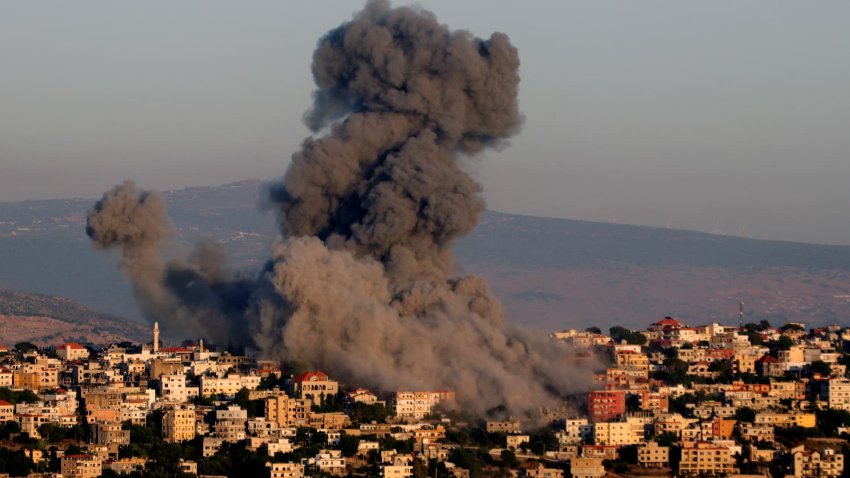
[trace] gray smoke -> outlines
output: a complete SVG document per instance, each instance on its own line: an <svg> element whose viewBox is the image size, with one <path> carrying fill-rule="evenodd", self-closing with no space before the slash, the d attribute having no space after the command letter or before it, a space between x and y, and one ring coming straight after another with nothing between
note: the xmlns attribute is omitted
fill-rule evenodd
<svg viewBox="0 0 850 478"><path fill-rule="evenodd" d="M208 241L199 242L186 260L163 260L160 252L165 240L172 234L172 226L165 213L165 201L158 193L140 190L130 180L105 193L88 214L86 232L98 249L117 247L122 249L121 268L132 283L135 295L142 307L144 314L152 321L161 321L172 335L192 336L196 334L243 345L251 340L249 331L244 328L241 318L254 306L253 297L270 288L253 278L233 277L226 268L226 259L223 249L216 243Z"/></svg>
<svg viewBox="0 0 850 478"><path fill-rule="evenodd" d="M320 368L350 384L381 389L453 389L462 407L479 412L501 405L514 414L555 403L559 395L587 388L591 373L571 367L565 348L505 327L502 308L481 278L454 276L453 242L472 231L485 207L479 184L461 167L460 160L517 134L521 121L517 104L519 58L506 35L495 33L486 41L441 25L431 13L412 7L391 8L386 1L373 1L350 20L321 38L314 54L312 69L318 88L304 122L325 136L307 139L294 157L281 183L270 188L269 201L278 212L282 238L266 268L255 278L233 278L223 266L223 256L208 244L198 248L188 261L163 263L158 251L167 229L161 199L127 184L107 193L89 215L89 234L99 247L123 246L123 267L133 282L147 314L167 324L198 331L220 342L232 339L257 348L266 356Z"/></svg>

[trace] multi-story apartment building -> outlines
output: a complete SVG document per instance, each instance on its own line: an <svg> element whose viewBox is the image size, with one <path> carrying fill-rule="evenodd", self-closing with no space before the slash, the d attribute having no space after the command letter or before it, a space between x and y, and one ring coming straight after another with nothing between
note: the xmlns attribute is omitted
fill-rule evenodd
<svg viewBox="0 0 850 478"><path fill-rule="evenodd" d="M602 478L606 473L602 458L576 458L571 461L571 474L572 478Z"/></svg>
<svg viewBox="0 0 850 478"><path fill-rule="evenodd" d="M850 412L850 380L844 378L840 379L835 378L820 381L820 396L822 400L826 400L830 409L846 410Z"/></svg>
<svg viewBox="0 0 850 478"><path fill-rule="evenodd" d="M192 439L196 436L196 430L195 419L196 415L194 406L189 404L176 405L166 410L162 419L162 425L164 440L171 443L180 442Z"/></svg>
<svg viewBox="0 0 850 478"><path fill-rule="evenodd" d="M726 475L731 474L734 470L735 461L729 448L723 446L719 446L706 442L697 442L692 445L682 447L679 468L680 475Z"/></svg>
<svg viewBox="0 0 850 478"><path fill-rule="evenodd" d="M408 478L413 477L413 467L409 465L403 464L394 464L392 465L387 465L383 466L382 471L382 478Z"/></svg>
<svg viewBox="0 0 850 478"><path fill-rule="evenodd" d="M654 412L658 414L667 413L669 412L669 395L662 392L651 392L647 390L642 390L638 392L640 410Z"/></svg>
<svg viewBox="0 0 850 478"><path fill-rule="evenodd" d="M328 473L332 475L341 475L345 474L345 459L341 454L341 450L321 450L314 459L316 467L322 472Z"/></svg>
<svg viewBox="0 0 850 478"><path fill-rule="evenodd" d="M626 411L625 391L619 390L601 390L599 391L591 391L588 395L588 414L592 422L602 422L611 420L619 417Z"/></svg>
<svg viewBox="0 0 850 478"><path fill-rule="evenodd" d="M181 403L187 401L189 397L186 384L186 376L182 373L174 373L176 374L160 375L160 393L163 400L171 402Z"/></svg>
<svg viewBox="0 0 850 478"><path fill-rule="evenodd" d="M774 442L774 427L771 425L756 424L743 422L745 423L739 423L738 426L741 437L752 442L761 441Z"/></svg>
<svg viewBox="0 0 850 478"><path fill-rule="evenodd" d="M149 364L150 372L150 378L155 381L164 375L184 374L184 366L181 360L176 358L159 358L150 360Z"/></svg>
<svg viewBox="0 0 850 478"><path fill-rule="evenodd" d="M559 440L562 445L572 445L581 443L583 441L588 441L592 440L592 428L588 427L588 418L570 418L565 420L564 425L564 431L559 434ZM582 433L583 427L587 427L584 434Z"/></svg>
<svg viewBox="0 0 850 478"><path fill-rule="evenodd" d="M299 463L268 463L268 467L270 471L270 478L304 478L304 465Z"/></svg>
<svg viewBox="0 0 850 478"><path fill-rule="evenodd" d="M234 443L246 439L246 424L248 417L247 411L241 408L237 405L231 405L225 409L216 411L216 421L214 429L215 436L221 437L227 442Z"/></svg>
<svg viewBox="0 0 850 478"><path fill-rule="evenodd" d="M224 438L207 436L203 438L202 445L202 456L206 457L210 457L215 455L225 442Z"/></svg>
<svg viewBox="0 0 850 478"><path fill-rule="evenodd" d="M816 425L816 415L813 413L783 413L761 412L756 414L754 423L758 425L771 425L775 427L790 427L797 426L805 428L814 428Z"/></svg>
<svg viewBox="0 0 850 478"><path fill-rule="evenodd" d="M647 356L642 353L629 350L620 351L616 356L616 363L618 367L626 369L645 371L649 371L649 360Z"/></svg>
<svg viewBox="0 0 850 478"><path fill-rule="evenodd" d="M635 431L631 424L627 422L596 422L594 425L593 441L595 445L631 445L639 443L643 439Z"/></svg>
<svg viewBox="0 0 850 478"><path fill-rule="evenodd" d="M812 450L807 450L802 446L792 449L792 475L796 477L805 478L814 478L837 477L842 475L844 468L844 457L842 453L837 453L832 449L826 449L821 452Z"/></svg>
<svg viewBox="0 0 850 478"><path fill-rule="evenodd" d="M651 441L646 445L638 447L638 462L641 467L665 467L669 465L670 455L670 447L657 445L659 444L655 441Z"/></svg>
<svg viewBox="0 0 850 478"><path fill-rule="evenodd" d="M293 446L291 441L287 438L279 438L276 440L270 441L265 444L267 452L269 456L273 456L277 453L289 453L293 451Z"/></svg>
<svg viewBox="0 0 850 478"><path fill-rule="evenodd" d="M126 430L122 429L122 424L118 422L95 422L91 427L91 442L95 444L104 445L130 445L130 430Z"/></svg>
<svg viewBox="0 0 850 478"><path fill-rule="evenodd" d="M228 397L233 397L243 388L250 390L256 389L259 385L261 381L261 377L256 375L250 375L230 374L223 378L213 377L203 375L200 380L200 393L203 397L207 397L221 395Z"/></svg>
<svg viewBox="0 0 850 478"><path fill-rule="evenodd" d="M769 394L781 400L785 399L796 400L803 400L806 396L806 387L804 382L792 381L783 382L779 381L771 380Z"/></svg>
<svg viewBox="0 0 850 478"><path fill-rule="evenodd" d="M396 416L405 420L419 420L432 413L433 408L441 402L441 392L406 392L400 391L395 394L393 404Z"/></svg>
<svg viewBox="0 0 850 478"><path fill-rule="evenodd" d="M0 400L0 423L4 423L8 421L12 421L15 419L14 414L14 405L6 401Z"/></svg>
<svg viewBox="0 0 850 478"><path fill-rule="evenodd" d="M308 408L304 400L293 398L282 392L278 393L265 399L264 418L270 422L274 423L281 428L303 425L308 424Z"/></svg>
<svg viewBox="0 0 850 478"><path fill-rule="evenodd" d="M83 454L75 454L71 455L66 455L62 457L60 467L63 478L98 478L102 473L102 460L95 455Z"/></svg>
<svg viewBox="0 0 850 478"><path fill-rule="evenodd" d="M488 433L495 433L499 432L506 433L521 433L521 424L519 420L515 419L508 420L501 421L491 420L486 421L486 429Z"/></svg>

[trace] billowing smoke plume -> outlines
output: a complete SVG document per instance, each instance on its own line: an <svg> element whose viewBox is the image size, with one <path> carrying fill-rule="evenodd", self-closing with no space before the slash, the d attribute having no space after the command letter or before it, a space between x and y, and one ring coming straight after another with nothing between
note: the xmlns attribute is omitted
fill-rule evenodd
<svg viewBox="0 0 850 478"><path fill-rule="evenodd" d="M88 215L87 233L97 248L122 247L121 267L131 281L137 298L146 316L164 323L172 334L185 336L199 334L244 345L252 339L242 320L254 305L253 298L270 289L267 282L249 278L232 277L226 268L226 259L222 248L216 243L209 241L200 242L185 261L162 259L160 250L165 240L171 235L172 227L165 213L165 201L158 193L138 190L133 182L128 181L105 193Z"/></svg>
<svg viewBox="0 0 850 478"><path fill-rule="evenodd" d="M520 127L517 99L519 59L507 36L497 33L485 41L439 24L432 14L415 8L392 8L378 0L320 40L311 66L318 89L304 121L323 137L308 139L293 158L282 183L270 188L269 200L279 213L282 236L267 267L255 279L229 277L219 251L203 244L188 261L163 263L158 251L168 229L160 197L127 183L105 194L89 216L89 234L99 247L123 246L123 265L148 315L170 326L197 331L219 342L235 341L258 348L264 355L323 369L347 382L382 389L455 389L460 405L479 412L503 404L514 414L553 402L558 395L586 387L587 374L570 368L563 348L504 327L502 309L481 278L454 276L453 242L472 231L484 206L480 187L459 164L464 158L514 135Z"/></svg>

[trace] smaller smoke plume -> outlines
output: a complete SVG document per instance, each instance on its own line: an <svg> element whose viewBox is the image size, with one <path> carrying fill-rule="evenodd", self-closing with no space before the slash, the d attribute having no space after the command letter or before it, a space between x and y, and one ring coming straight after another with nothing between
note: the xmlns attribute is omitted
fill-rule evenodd
<svg viewBox="0 0 850 478"><path fill-rule="evenodd" d="M160 282L164 268L160 255L160 248L164 240L170 235L172 228L165 211L165 202L159 194L148 191L139 190L132 181L127 181L105 193L88 214L86 232L98 249L120 247L122 251L121 268L131 281L137 298L145 309L149 309L150 304L162 303L164 294ZM149 315L152 310L144 310Z"/></svg>
<svg viewBox="0 0 850 478"><path fill-rule="evenodd" d="M203 241L197 244L187 259L164 261L160 251L173 229L165 213L165 201L158 193L138 189L133 182L127 181L105 193L88 214L86 232L98 249L118 247L122 250L121 268L133 285L135 295L146 316L153 321L161 321L171 334L187 336L198 334L220 342L243 346L250 342L250 333L241 317L253 306L253 296L265 290L254 278L234 277L227 268L226 256L220 245L211 241Z"/></svg>

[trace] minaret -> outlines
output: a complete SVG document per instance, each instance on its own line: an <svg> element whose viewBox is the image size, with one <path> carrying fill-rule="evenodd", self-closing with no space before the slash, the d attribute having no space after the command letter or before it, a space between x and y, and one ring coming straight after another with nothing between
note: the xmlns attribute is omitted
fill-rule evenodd
<svg viewBox="0 0 850 478"><path fill-rule="evenodd" d="M203 339L200 339L199 342L199 352L202 353L204 352L204 343Z"/></svg>
<svg viewBox="0 0 850 478"><path fill-rule="evenodd" d="M740 328L743 329L744 327L744 303L742 300L739 304L739 310Z"/></svg>
<svg viewBox="0 0 850 478"><path fill-rule="evenodd" d="M159 331L158 322L154 322L153 335L153 352L157 354L159 347Z"/></svg>

